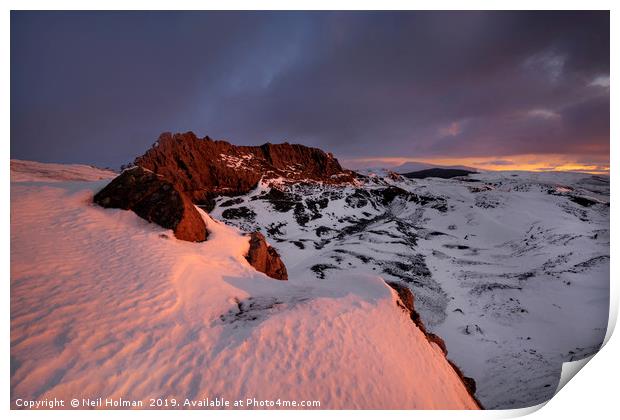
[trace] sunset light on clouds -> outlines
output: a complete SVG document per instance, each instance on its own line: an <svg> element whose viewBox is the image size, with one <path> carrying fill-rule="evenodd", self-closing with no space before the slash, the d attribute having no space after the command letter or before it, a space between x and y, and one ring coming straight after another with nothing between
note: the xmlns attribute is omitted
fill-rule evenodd
<svg viewBox="0 0 620 420"><path fill-rule="evenodd" d="M606 173L609 166L610 94L609 90L609 12L407 12L205 12L13 13L12 18L12 56L11 129L13 158L66 163L89 163L117 168L150 145L162 131L189 131L238 144L297 143L327 150L343 162L357 162L372 157L473 166L483 169L570 170ZM161 66L161 57L172 57L173 66ZM161 27L170 28L162 38Z"/></svg>
<svg viewBox="0 0 620 420"><path fill-rule="evenodd" d="M582 172L596 174L609 174L609 165L608 156L595 156L579 159L572 155L553 154L545 155L529 154L525 155L501 156L484 156L460 158L446 157L417 159L413 157L374 157L344 160L343 163L354 169L358 168L383 166L394 167L410 162L426 163L430 165L445 166L464 166L482 170L509 171L533 171L537 172L560 171Z"/></svg>

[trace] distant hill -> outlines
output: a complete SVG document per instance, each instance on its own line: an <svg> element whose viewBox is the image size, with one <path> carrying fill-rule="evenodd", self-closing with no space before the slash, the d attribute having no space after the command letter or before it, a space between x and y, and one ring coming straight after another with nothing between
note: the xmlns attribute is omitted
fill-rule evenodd
<svg viewBox="0 0 620 420"><path fill-rule="evenodd" d="M407 161L402 164L397 166L391 167L389 169L397 173L402 174L418 171L437 168L446 169L459 169L463 170L476 171L476 168L466 166L456 165L444 166L446 165L439 165L426 162L411 161Z"/></svg>
<svg viewBox="0 0 620 420"><path fill-rule="evenodd" d="M401 174L405 177L412 179L422 179L431 177L447 179L459 176L464 176L476 173L475 171L460 169L433 168Z"/></svg>
<svg viewBox="0 0 620 420"><path fill-rule="evenodd" d="M459 169L477 171L477 168L460 165L440 165L432 163L420 161L405 161L404 163L397 165L387 163L381 159L367 160L362 162L350 161L345 159L344 164L346 168L359 172L366 172L380 173L387 170L401 174L428 169L436 168L451 169Z"/></svg>

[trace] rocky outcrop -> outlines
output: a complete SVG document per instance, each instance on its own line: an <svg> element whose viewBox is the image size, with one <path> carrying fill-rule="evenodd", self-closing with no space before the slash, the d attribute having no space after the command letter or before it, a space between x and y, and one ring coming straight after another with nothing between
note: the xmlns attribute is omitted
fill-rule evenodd
<svg viewBox="0 0 620 420"><path fill-rule="evenodd" d="M414 296L410 289L405 285L399 282L386 282L390 287L396 291L400 299L399 305L409 313L411 319L418 328L426 335L428 335L425 326L420 317L419 313L415 310L414 305Z"/></svg>
<svg viewBox="0 0 620 420"><path fill-rule="evenodd" d="M399 297L398 305L410 314L410 318L414 323L425 335L429 342L435 344L441 349L445 356L449 353L444 341L438 336L432 333L427 332L426 328L418 313L415 309L414 302L415 299L413 294L407 286L398 282L393 282L386 282L390 287L396 291ZM475 395L476 389L476 383L474 379L463 375L462 371L451 361L446 357L447 361L461 380L463 384L471 396L482 410L482 405Z"/></svg>
<svg viewBox="0 0 620 420"><path fill-rule="evenodd" d="M279 255L275 249L267 244L264 236L259 232L253 232L250 236L250 247L246 258L248 261L256 270L261 272L272 278L280 280L288 280L288 276L286 268Z"/></svg>
<svg viewBox="0 0 620 420"><path fill-rule="evenodd" d="M392 180L395 181L402 181L404 180L403 176L395 172L391 171L387 171L387 177Z"/></svg>
<svg viewBox="0 0 620 420"><path fill-rule="evenodd" d="M471 396L472 396L482 410L483 407L479 400L475 397L476 387L476 383L474 379L469 377L464 376L462 372L458 366L448 359L447 360L450 365L459 377L468 391Z"/></svg>
<svg viewBox="0 0 620 420"><path fill-rule="evenodd" d="M333 156L318 149L296 144L273 144L267 143L260 146L236 146L224 141L215 141L208 137L200 138L191 132L181 134L163 133L153 147L134 161L135 165L141 166L163 176L175 185L180 191L185 192L197 205L207 205L213 197L220 195L234 196L247 193L256 186L261 179L265 180L282 178L289 182L305 182L343 183L354 181L356 174L343 168Z"/></svg>
<svg viewBox="0 0 620 420"><path fill-rule="evenodd" d="M124 171L94 196L94 202L105 208L117 208L134 211L137 215L146 220L172 230L178 239L195 242L207 240L208 232L204 221L188 197L183 193L177 190L174 185L156 174L141 167L135 167Z"/></svg>

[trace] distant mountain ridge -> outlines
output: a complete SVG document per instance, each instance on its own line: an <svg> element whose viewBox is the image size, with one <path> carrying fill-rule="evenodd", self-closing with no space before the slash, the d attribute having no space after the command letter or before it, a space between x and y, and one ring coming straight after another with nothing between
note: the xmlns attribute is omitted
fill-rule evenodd
<svg viewBox="0 0 620 420"><path fill-rule="evenodd" d="M458 165L440 165L424 162L409 161L395 167L389 168L395 172L401 174L429 169L437 168L444 169L456 169L470 171L474 172L478 170L473 167Z"/></svg>
<svg viewBox="0 0 620 420"><path fill-rule="evenodd" d="M406 173L403 173L402 176L412 179L422 179L431 177L447 179L456 177L461 176L466 176L478 172L461 169L437 168L428 169Z"/></svg>
<svg viewBox="0 0 620 420"><path fill-rule="evenodd" d="M440 165L422 161L406 161L400 165L386 164L380 159L372 160L366 161L366 163L361 165L354 162L353 161L349 162L345 160L345 163L348 163L347 167L356 171L367 172L372 172L379 173L385 171L392 171L400 174L417 171L434 168L453 169L459 169L475 171L478 170L476 168L462 165Z"/></svg>

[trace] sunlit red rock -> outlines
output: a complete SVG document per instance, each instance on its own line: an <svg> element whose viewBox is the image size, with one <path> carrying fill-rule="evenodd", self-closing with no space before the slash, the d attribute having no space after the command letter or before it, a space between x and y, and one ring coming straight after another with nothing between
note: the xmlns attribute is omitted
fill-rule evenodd
<svg viewBox="0 0 620 420"><path fill-rule="evenodd" d="M201 139L191 132L180 134L162 133L153 147L133 162L137 165L141 166L163 176L184 192L197 204L207 204L210 198L219 195L237 195L246 193L255 187L261 179L267 180L281 177L291 182L313 181L333 184L350 182L356 177L353 172L343 169L335 157L319 149L290 143L274 144L267 143L260 146L236 146L224 141L213 140L207 136Z"/></svg>
<svg viewBox="0 0 620 420"><path fill-rule="evenodd" d="M258 271L262 272L268 276L280 280L288 280L288 276L286 268L279 255L275 249L267 244L264 236L259 232L253 232L250 236L250 247L246 258L251 265Z"/></svg>
<svg viewBox="0 0 620 420"><path fill-rule="evenodd" d="M106 208L117 208L133 211L139 216L148 221L153 222L165 228L172 229L178 239L195 242L207 240L208 232L206 226L202 218L188 197L183 193L177 190L174 185L152 172L140 167L135 167L124 171L94 196L94 202Z"/></svg>

